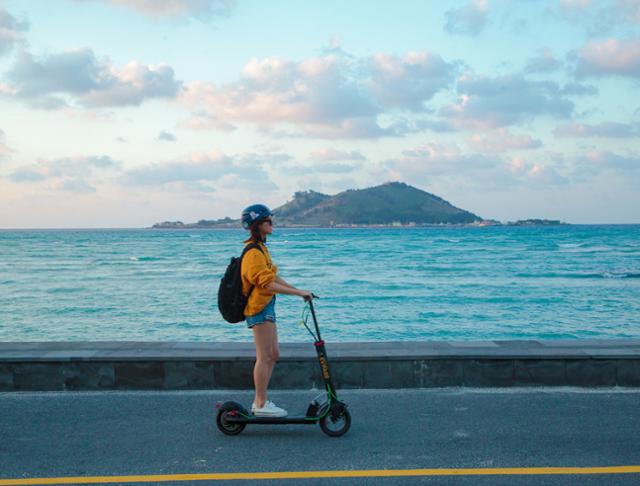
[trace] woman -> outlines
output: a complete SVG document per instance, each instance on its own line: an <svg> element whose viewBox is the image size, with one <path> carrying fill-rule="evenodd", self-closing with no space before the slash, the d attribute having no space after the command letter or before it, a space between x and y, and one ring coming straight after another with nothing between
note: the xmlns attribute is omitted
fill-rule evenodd
<svg viewBox="0 0 640 486"><path fill-rule="evenodd" d="M302 296L306 300L312 297L312 292L298 289L277 276L277 267L273 264L266 245L267 236L273 233L272 220L273 215L266 205L256 204L246 208L242 213L242 223L244 228L250 231L250 238L245 241L245 245L256 243L260 249L254 248L248 250L242 259L241 270L243 293L249 296L245 311L247 326L252 329L256 348L256 361L253 374L255 389L255 398L250 411L256 416L275 417L285 417L287 412L267 399L267 388L275 364L280 355L277 336L275 307L276 293Z"/></svg>

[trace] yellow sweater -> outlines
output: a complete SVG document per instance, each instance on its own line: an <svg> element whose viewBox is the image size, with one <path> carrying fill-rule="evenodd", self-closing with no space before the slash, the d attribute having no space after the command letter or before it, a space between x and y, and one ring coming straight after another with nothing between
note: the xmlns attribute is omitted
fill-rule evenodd
<svg viewBox="0 0 640 486"><path fill-rule="evenodd" d="M254 315L262 311L272 298L275 293L265 288L265 287L276 279L277 271L277 267L273 263L267 248L263 243L259 243L264 253L259 250L254 248L249 250L243 257L241 267L241 273L243 292L246 296L253 285L254 286L244 311L245 316ZM251 243L251 240L246 240L245 245Z"/></svg>

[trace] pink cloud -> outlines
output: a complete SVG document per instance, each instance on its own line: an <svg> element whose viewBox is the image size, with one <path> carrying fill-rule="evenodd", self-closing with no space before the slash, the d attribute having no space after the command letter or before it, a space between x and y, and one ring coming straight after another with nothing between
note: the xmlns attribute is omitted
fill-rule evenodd
<svg viewBox="0 0 640 486"><path fill-rule="evenodd" d="M456 144L433 143L431 142L402 152L401 156L385 163L389 175L393 178L424 183L438 181L475 190L499 191L508 190L516 186L526 185L534 187L544 187L567 184L570 180L558 171L558 163L540 161L540 155L529 160L520 155L506 158L495 155L489 156L476 153L463 153Z"/></svg>
<svg viewBox="0 0 640 486"><path fill-rule="evenodd" d="M175 98L181 83L175 79L173 70L168 64L146 65L133 60L121 68L115 67L107 60L99 60L90 48L69 50L37 58L28 52L22 52L7 74L8 84L0 87L0 93L20 99L35 107L49 109L65 108L72 101L84 106L115 106L138 105L148 98Z"/></svg>
<svg viewBox="0 0 640 486"><path fill-rule="evenodd" d="M443 143L429 142L414 148L403 151L401 157L389 163L389 166L399 173L413 175L420 174L443 175L459 175L480 170L491 169L501 162L495 158L489 158L479 154L464 154L455 143Z"/></svg>
<svg viewBox="0 0 640 486"><path fill-rule="evenodd" d="M576 11L582 11L589 8L593 5L593 0L560 0L560 6L563 10Z"/></svg>
<svg viewBox="0 0 640 486"><path fill-rule="evenodd" d="M66 190L76 192L95 192L95 188L89 182L95 175L120 168L122 164L120 160L115 160L108 156L102 155L100 156L77 156L54 159L40 160L36 163L21 167L8 176L8 179L16 183L31 183L45 181L52 181L51 189Z"/></svg>
<svg viewBox="0 0 640 486"><path fill-rule="evenodd" d="M265 128L269 125L293 125L307 135L322 138L375 138L401 135L411 129L399 118L384 125L378 122L378 116L396 112L424 110L424 103L451 82L456 65L444 62L440 57L426 52L412 53L401 57L382 55L359 59L331 54L298 62L279 58L253 59L245 65L238 80L221 86L203 82L194 82L187 85L180 98L185 105L198 110L200 118L209 117L221 123L250 123Z"/></svg>
<svg viewBox="0 0 640 486"><path fill-rule="evenodd" d="M620 155L610 151L604 150L598 150L594 149L586 152L577 158L586 162L591 168L596 170L609 169L621 171L626 173L630 173L640 171L640 158L639 154Z"/></svg>
<svg viewBox="0 0 640 486"><path fill-rule="evenodd" d="M323 148L310 152L310 158L315 161L320 161L324 162L329 161L360 160L365 160L365 157L361 153L357 151L353 151L349 152L328 148Z"/></svg>
<svg viewBox="0 0 640 486"><path fill-rule="evenodd" d="M502 128L494 131L483 134L474 134L466 140L469 147L480 152L488 152L497 153L511 150L534 149L538 148L542 146L542 142L527 135L519 135L510 133L507 129Z"/></svg>
<svg viewBox="0 0 640 486"><path fill-rule="evenodd" d="M289 161L292 157L283 153L262 154L244 153L229 155L219 150L208 152L199 152L177 159L146 164L126 171L119 176L118 182L124 186L141 187L154 187L174 191L181 191L189 188L194 191L209 192L235 185L238 191L244 192L250 190L271 189L275 187L266 170L267 167Z"/></svg>
<svg viewBox="0 0 640 486"><path fill-rule="evenodd" d="M528 171L526 175L528 180L545 186L556 185L561 185L568 182L567 178L559 174L555 168L551 166L535 163Z"/></svg>
<svg viewBox="0 0 640 486"><path fill-rule="evenodd" d="M448 126L461 130L470 129L484 131L521 123L536 116L545 115L556 117L568 117L573 112L574 106L557 83L550 81L530 81L521 74L507 75L495 77L480 76L476 77L466 73L458 79L458 101L441 108L438 113Z"/></svg>
<svg viewBox="0 0 640 486"><path fill-rule="evenodd" d="M364 96L359 93L356 86L347 78L337 57L328 56L323 58L311 59L298 63L276 58L250 61L243 69L241 79L237 82L218 87L210 83L196 82L187 85L182 95L183 102L190 106L204 106L220 120L262 123L286 122L291 123L331 123L342 119L375 114L376 108Z"/></svg>
<svg viewBox="0 0 640 486"><path fill-rule="evenodd" d="M636 123L629 123L604 122L597 124L588 124L572 123L556 127L553 131L554 135L558 137L599 137L626 138L635 137L640 134L640 124Z"/></svg>
<svg viewBox="0 0 640 486"><path fill-rule="evenodd" d="M621 40L612 38L607 40L591 42L584 46L577 54L578 58L576 69L576 74L580 76L591 76L614 75L640 77L640 39Z"/></svg>
<svg viewBox="0 0 640 486"><path fill-rule="evenodd" d="M196 17L205 19L214 16L228 16L235 6L235 0L102 0L102 1L132 9L151 17L158 18Z"/></svg>

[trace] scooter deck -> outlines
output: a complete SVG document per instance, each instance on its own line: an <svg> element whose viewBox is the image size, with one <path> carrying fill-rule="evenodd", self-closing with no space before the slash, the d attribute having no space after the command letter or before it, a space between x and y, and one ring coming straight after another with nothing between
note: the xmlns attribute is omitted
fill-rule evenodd
<svg viewBox="0 0 640 486"><path fill-rule="evenodd" d="M265 424L316 424L320 417L293 416L281 417L282 418L274 417L257 417L251 414L248 418L240 415L235 416L228 416L224 419L229 423Z"/></svg>

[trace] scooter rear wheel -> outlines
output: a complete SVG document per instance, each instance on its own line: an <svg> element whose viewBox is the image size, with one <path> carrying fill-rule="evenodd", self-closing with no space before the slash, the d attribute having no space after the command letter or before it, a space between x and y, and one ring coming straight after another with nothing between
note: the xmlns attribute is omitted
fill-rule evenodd
<svg viewBox="0 0 640 486"><path fill-rule="evenodd" d="M351 416L346 406L340 405L338 409L331 412L331 410L322 417L319 422L322 431L328 435L334 437L338 437L344 435L349 430L351 423Z"/></svg>
<svg viewBox="0 0 640 486"><path fill-rule="evenodd" d="M232 416L236 416L241 413L246 415L247 413L243 406L235 402L225 402L218 410L216 421L218 429L223 433L227 435L237 435L243 431L246 425L245 423L229 422L227 419Z"/></svg>

